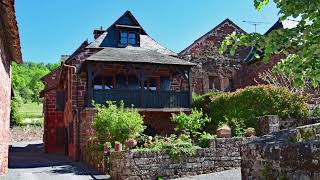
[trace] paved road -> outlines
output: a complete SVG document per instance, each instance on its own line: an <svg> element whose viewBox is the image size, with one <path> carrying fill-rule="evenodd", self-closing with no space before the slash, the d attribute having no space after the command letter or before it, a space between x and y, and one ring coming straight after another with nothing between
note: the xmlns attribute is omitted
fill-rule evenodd
<svg viewBox="0 0 320 180"><path fill-rule="evenodd" d="M191 177L187 177L176 179L177 180L241 180L241 170L239 169L234 169L230 170L219 172L208 174L200 175Z"/></svg>
<svg viewBox="0 0 320 180"><path fill-rule="evenodd" d="M106 179L107 177L98 173L92 169L79 162L73 162L64 156L60 155L47 154L43 153L43 148L41 142L23 142L21 143L15 143L10 146L9 161L9 170L8 175L4 177L0 177L0 180L81 180L102 179Z"/></svg>

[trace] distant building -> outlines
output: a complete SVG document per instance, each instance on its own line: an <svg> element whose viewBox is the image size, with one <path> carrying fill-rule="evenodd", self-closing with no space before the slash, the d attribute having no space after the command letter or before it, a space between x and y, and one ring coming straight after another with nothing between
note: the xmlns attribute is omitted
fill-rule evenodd
<svg viewBox="0 0 320 180"><path fill-rule="evenodd" d="M144 121L147 126L147 131L152 134L169 134L174 128L170 121L171 112L190 111L191 105L191 67L196 64L177 58L177 54L159 44L149 36L133 15L128 10L114 23L107 30L99 29L94 31L94 41L90 43L84 41L80 46L72 55L65 59L59 68L42 78L46 88L40 93L44 100L44 139L45 151L51 153L61 152L66 154L72 159L82 159L82 154L84 147L93 135L92 122L95 111L92 107L92 100L99 104L104 104L107 100L119 103L122 99L127 107L133 105L140 113L144 115Z"/></svg>
<svg viewBox="0 0 320 180"><path fill-rule="evenodd" d="M257 85L258 82L263 83L259 78L259 73L269 70L285 56L281 55L274 55L267 64L257 60L254 58L250 48L240 47L236 52L235 56L230 56L229 53L221 54L220 55L219 50L221 43L225 37L233 32L245 34L247 33L229 19L226 19L210 31L198 39L184 50L179 53L179 57L181 58L197 64L197 67L192 68L193 76L193 91L199 94L214 91L234 91L237 89L252 85ZM266 34L271 32L272 30L280 28L289 28L294 26L294 24L287 21L277 21L266 33Z"/></svg>
<svg viewBox="0 0 320 180"><path fill-rule="evenodd" d="M2 0L0 3L0 78L0 129L1 127L0 134L0 176L5 174L7 172L8 164L8 148L10 132L9 130L10 126L10 115L11 89L11 64L13 60L18 63L22 63L22 57L20 49L20 45L19 34L16 20L15 15L14 4L14 0Z"/></svg>

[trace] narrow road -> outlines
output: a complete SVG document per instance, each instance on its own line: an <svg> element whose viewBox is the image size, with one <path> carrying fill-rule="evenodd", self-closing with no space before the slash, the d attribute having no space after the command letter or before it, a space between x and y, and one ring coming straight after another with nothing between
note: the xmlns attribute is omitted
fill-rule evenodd
<svg viewBox="0 0 320 180"><path fill-rule="evenodd" d="M213 173L209 174L205 174L196 176L180 178L176 179L177 180L241 180L241 170L239 169L231 169L233 170L229 170Z"/></svg>
<svg viewBox="0 0 320 180"><path fill-rule="evenodd" d="M36 142L24 142L14 143L10 146L9 155L9 168L8 175L4 177L0 177L1 180L93 180L108 179L108 177L99 173L88 167L82 163L78 162L74 162L70 160L66 157L62 155L52 154L47 154L43 153L43 146L41 140Z"/></svg>

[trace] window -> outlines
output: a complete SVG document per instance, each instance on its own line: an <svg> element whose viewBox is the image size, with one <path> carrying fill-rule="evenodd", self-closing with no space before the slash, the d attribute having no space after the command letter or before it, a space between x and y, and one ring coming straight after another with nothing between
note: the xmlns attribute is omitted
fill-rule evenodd
<svg viewBox="0 0 320 180"><path fill-rule="evenodd" d="M94 90L99 90L103 89L102 80L102 78L100 77L95 77L94 82Z"/></svg>
<svg viewBox="0 0 320 180"><path fill-rule="evenodd" d="M126 77L123 75L118 75L116 78L116 85L117 89L125 89L126 87Z"/></svg>
<svg viewBox="0 0 320 180"><path fill-rule="evenodd" d="M136 34L134 33L129 33L129 44L132 45L136 45L137 44L136 41Z"/></svg>
<svg viewBox="0 0 320 180"><path fill-rule="evenodd" d="M128 88L131 89L139 89L139 82L137 77L133 75L129 75L131 76L128 76Z"/></svg>
<svg viewBox="0 0 320 180"><path fill-rule="evenodd" d="M138 35L137 34L133 32L129 32L121 31L120 34L120 44L123 48L124 47L128 45L136 46L138 43L137 44L137 39Z"/></svg>
<svg viewBox="0 0 320 180"><path fill-rule="evenodd" d="M106 77L105 80L105 89L113 89L113 77Z"/></svg>
<svg viewBox="0 0 320 180"><path fill-rule="evenodd" d="M214 77L213 76L209 76L209 89L214 89Z"/></svg>
<svg viewBox="0 0 320 180"><path fill-rule="evenodd" d="M158 90L157 89L157 83L156 79L150 79L149 82L149 90L154 91Z"/></svg>
<svg viewBox="0 0 320 180"><path fill-rule="evenodd" d="M120 32L120 44L124 46L126 46L128 43L128 33L126 32Z"/></svg>
<svg viewBox="0 0 320 180"><path fill-rule="evenodd" d="M59 111L64 111L65 99L65 93L63 92L57 92L56 95L56 110Z"/></svg>
<svg viewBox="0 0 320 180"><path fill-rule="evenodd" d="M170 78L165 76L161 76L160 79L160 89L163 90L170 90L171 83Z"/></svg>

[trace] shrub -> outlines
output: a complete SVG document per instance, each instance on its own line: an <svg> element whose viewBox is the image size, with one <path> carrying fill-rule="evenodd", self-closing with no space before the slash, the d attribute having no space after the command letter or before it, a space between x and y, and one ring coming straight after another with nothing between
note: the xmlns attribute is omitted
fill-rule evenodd
<svg viewBox="0 0 320 180"><path fill-rule="evenodd" d="M177 115L176 114L172 114L172 116L171 121L177 124L177 126L176 130L180 131L184 131L192 135L193 134L197 132L198 130L202 129L205 124L205 123L210 122L210 120L207 115L204 115L202 111L203 110L192 109L192 110L191 114L188 115L183 112Z"/></svg>
<svg viewBox="0 0 320 180"><path fill-rule="evenodd" d="M320 105L316 106L313 110L312 109L309 116L312 117L320 117Z"/></svg>
<svg viewBox="0 0 320 180"><path fill-rule="evenodd" d="M135 138L139 136L144 130L143 119L141 115L133 108L124 108L123 102L121 102L119 108L115 103L111 102L107 102L107 106L103 105L93 105L96 107L97 111L95 120L93 124L94 129L96 130L96 134L99 141L102 145L106 142L111 142L113 145L117 141L124 143L127 139L131 138Z"/></svg>
<svg viewBox="0 0 320 180"><path fill-rule="evenodd" d="M293 94L287 89L282 87L268 86L253 86L230 93L231 92L221 93L207 94L199 98L198 96L193 106L197 108L202 108L204 112L211 118L211 122L206 127L207 132L213 132L218 127L219 123L226 123L233 129L233 133L237 135L247 127L251 127L258 129L257 117L265 115L277 115L280 117L292 117L296 118L305 117L308 112L304 97ZM233 128L238 128L237 133Z"/></svg>
<svg viewBox="0 0 320 180"><path fill-rule="evenodd" d="M17 125L21 123L22 119L22 117L20 113L19 112L19 108L21 105L21 104L18 98L16 97L15 97L11 100L11 104L10 119L10 125Z"/></svg>
<svg viewBox="0 0 320 180"><path fill-rule="evenodd" d="M200 135L199 140L199 142L198 143L200 147L204 148L208 148L209 146L209 141L212 140L216 139L216 135L212 135L208 133L204 132Z"/></svg>
<svg viewBox="0 0 320 180"><path fill-rule="evenodd" d="M187 156L194 155L196 151L196 150L200 148L198 146L194 146L191 141L190 136L183 134L179 137L177 137L177 136L173 134L169 137L155 137L153 144L148 145L144 148L140 149L136 149L136 151L150 151L161 152L161 151L165 152L173 159L179 159L183 157L183 156Z"/></svg>

